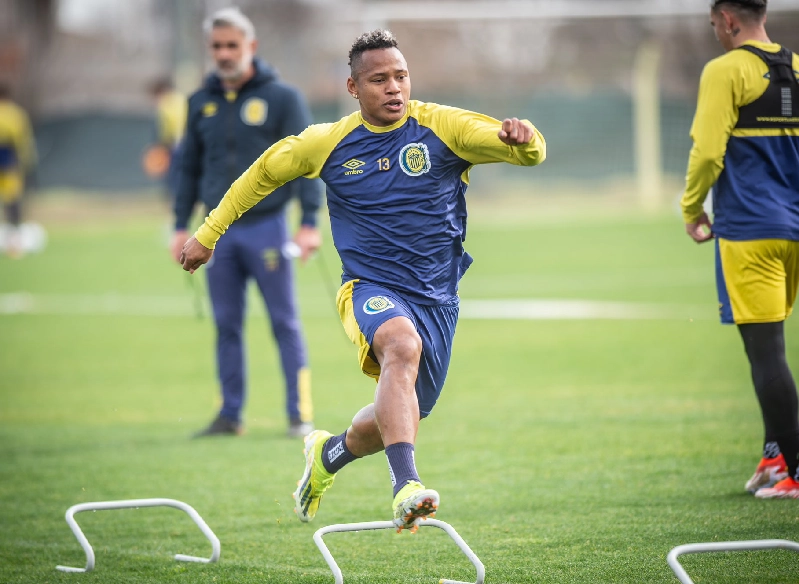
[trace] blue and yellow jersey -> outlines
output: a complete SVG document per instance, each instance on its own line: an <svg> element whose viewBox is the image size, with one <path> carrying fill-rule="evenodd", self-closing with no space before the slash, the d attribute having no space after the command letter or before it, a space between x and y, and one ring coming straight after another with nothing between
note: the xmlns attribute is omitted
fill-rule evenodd
<svg viewBox="0 0 799 584"><path fill-rule="evenodd" d="M174 205L176 230L185 230L197 202L201 202L207 211L215 208L235 180L245 172L259 156L283 138L301 133L311 124L312 116L303 95L295 88L280 81L273 69L257 58L252 61L256 73L236 91L227 90L217 73L209 74L201 88L189 98L186 130L181 146L177 185ZM301 180L281 188L249 213L247 219L251 220L281 212L295 195L301 204L301 225L314 226L322 198L322 181Z"/></svg>
<svg viewBox="0 0 799 584"><path fill-rule="evenodd" d="M472 165L505 161L515 165L534 166L545 159L545 140L536 129L530 144L510 147L499 140L500 121L487 116L455 108L411 100L404 117L389 127L372 127L358 111L332 124L312 125L298 136L287 137L270 148L237 180L197 232L197 240L209 249L239 216L285 182L301 176L308 178L320 177L325 182L333 239L343 264L343 281L359 279L380 284L406 295L408 299L425 305L446 301L456 294L458 281L472 260L461 245L465 239L467 210L464 197Z"/></svg>
<svg viewBox="0 0 799 584"><path fill-rule="evenodd" d="M37 161L37 157L34 138L29 119L27 114L20 106L9 100L0 100L0 171L26 173L34 169Z"/></svg>
<svg viewBox="0 0 799 584"><path fill-rule="evenodd" d="M778 44L748 41L744 47L731 51L706 64L701 77L697 108L691 131L694 144L690 154L686 180L686 189L682 199L683 216L686 223L694 223L702 213L702 205L710 188L714 186L714 232L720 237L731 240L778 239L799 240L799 84L799 56L784 51L786 81L778 87L764 58L777 57L783 49Z"/></svg>

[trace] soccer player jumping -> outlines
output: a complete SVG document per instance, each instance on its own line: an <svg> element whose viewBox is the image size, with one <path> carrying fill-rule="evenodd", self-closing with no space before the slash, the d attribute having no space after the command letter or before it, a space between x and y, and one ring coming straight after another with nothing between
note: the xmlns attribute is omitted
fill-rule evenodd
<svg viewBox="0 0 799 584"><path fill-rule="evenodd" d="M766 429L762 459L745 488L759 498L799 498L799 478L797 458L799 454L799 416L796 387L786 359L784 321L790 315L799 284L799 56L770 40L765 29L767 0L713 0L709 20L726 54L706 64L701 78L697 108L691 132L694 143L688 165L686 190L681 202L688 235L699 243L716 236L717 283L722 322L738 325L751 368L751 373ZM712 226L701 205L713 185L714 222Z"/></svg>
<svg viewBox="0 0 799 584"><path fill-rule="evenodd" d="M511 118L500 121L487 116L455 108L410 100L411 85L407 64L391 32L380 29L360 36L350 48L347 90L360 104L360 110L332 124L312 125L298 136L288 137L272 146L239 178L183 249L183 269L192 272L210 259L214 245L233 221L280 185L297 177L320 178L325 182L333 239L343 265L342 285L336 300L342 324L358 351L359 365L365 374L378 380L373 403L359 410L348 429L337 436L318 429L305 437L305 470L294 494L296 514L305 523L315 517L323 494L332 485L337 472L356 459L385 450L393 489L393 513L398 532L405 528L416 531L418 519L434 515L439 503L439 493L424 487L415 468L414 445L420 419L429 415L441 393L447 372L458 314L458 282L473 260L463 247L466 233L466 191L470 168L477 164L503 162L525 166L537 165L545 159L545 139L529 122Z"/></svg>

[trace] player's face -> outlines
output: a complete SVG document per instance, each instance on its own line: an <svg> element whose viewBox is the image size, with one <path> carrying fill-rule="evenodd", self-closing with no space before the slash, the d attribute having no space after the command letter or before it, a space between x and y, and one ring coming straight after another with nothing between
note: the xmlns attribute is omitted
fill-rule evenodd
<svg viewBox="0 0 799 584"><path fill-rule="evenodd" d="M244 32L233 26L213 27L210 36L209 43L210 51L216 67L217 74L225 81L237 81L249 70L255 51L255 40L249 40L245 38Z"/></svg>
<svg viewBox="0 0 799 584"><path fill-rule="evenodd" d="M402 118L405 114L410 95L411 87L407 64L401 52L396 48L370 50L362 53L360 66L356 78L348 78L348 89L352 95L357 95L360 103L362 116L369 123L375 126L389 126Z"/></svg>

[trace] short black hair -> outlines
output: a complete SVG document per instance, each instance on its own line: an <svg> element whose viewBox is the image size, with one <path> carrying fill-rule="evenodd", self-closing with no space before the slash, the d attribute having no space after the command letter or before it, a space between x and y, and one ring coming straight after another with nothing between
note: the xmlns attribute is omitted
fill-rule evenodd
<svg viewBox="0 0 799 584"><path fill-rule="evenodd" d="M715 11L724 6L732 8L744 19L758 21L762 19L766 12L767 6L767 0L712 0L711 5L711 9Z"/></svg>
<svg viewBox="0 0 799 584"><path fill-rule="evenodd" d="M352 77L356 77L356 69L360 62L362 54L366 51L380 49L398 48L398 44L396 39L391 31L383 29L378 29L360 35L354 42L349 52L349 63Z"/></svg>

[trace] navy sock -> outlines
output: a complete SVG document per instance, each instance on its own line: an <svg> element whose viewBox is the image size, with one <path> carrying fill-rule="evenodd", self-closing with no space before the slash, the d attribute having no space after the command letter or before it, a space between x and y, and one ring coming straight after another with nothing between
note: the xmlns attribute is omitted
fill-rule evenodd
<svg viewBox="0 0 799 584"><path fill-rule="evenodd" d="M329 438L324 445L321 458L324 466L327 471L331 473L335 473L352 461L359 458L351 453L347 447L346 442L346 430L343 434Z"/></svg>
<svg viewBox="0 0 799 584"><path fill-rule="evenodd" d="M421 482L418 475L415 465L414 454L414 445L409 443L401 442L390 445L385 448L385 453L388 460L389 471L393 487L394 496L410 481L414 481Z"/></svg>

